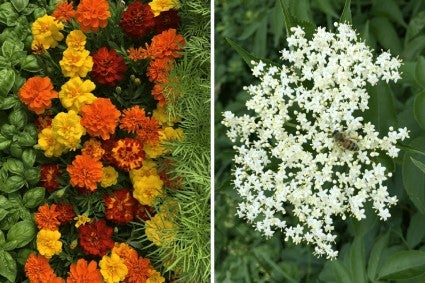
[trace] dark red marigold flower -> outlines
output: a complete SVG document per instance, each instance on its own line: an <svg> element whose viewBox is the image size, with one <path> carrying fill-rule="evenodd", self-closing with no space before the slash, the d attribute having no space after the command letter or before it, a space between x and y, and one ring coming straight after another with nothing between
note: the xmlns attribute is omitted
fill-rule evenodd
<svg viewBox="0 0 425 283"><path fill-rule="evenodd" d="M135 220L137 220L141 219L147 221L145 220L150 220L155 214L155 210L153 207L146 205L145 205L138 203L137 208L135 214Z"/></svg>
<svg viewBox="0 0 425 283"><path fill-rule="evenodd" d="M108 139L103 141L102 144L102 149L105 151L101 159L103 161L107 163L114 163L115 159L112 156L112 150L114 147L117 140L115 137L116 136L112 136Z"/></svg>
<svg viewBox="0 0 425 283"><path fill-rule="evenodd" d="M93 54L93 67L91 73L91 77L95 82L106 85L111 86L115 86L117 82L123 78L125 73L128 69L126 65L122 56L116 53L117 52L113 49L108 50L106 47L101 47L97 52Z"/></svg>
<svg viewBox="0 0 425 283"><path fill-rule="evenodd" d="M83 225L79 227L79 243L83 250L86 255L90 255L102 257L114 246L114 241L112 240L113 230L112 228L106 225L106 221L103 219L99 219L101 220L96 220L91 223Z"/></svg>
<svg viewBox="0 0 425 283"><path fill-rule="evenodd" d="M106 195L104 200L106 209L105 214L106 218L113 221L117 223L124 224L129 222L133 220L134 218L138 202L131 194L128 189L122 189L117 191L114 191L112 196Z"/></svg>
<svg viewBox="0 0 425 283"><path fill-rule="evenodd" d="M164 183L165 186L172 189L179 189L181 186L184 180L182 177L174 175L169 172L173 169L173 160L169 159L164 159L160 165L158 169L159 174L160 178Z"/></svg>
<svg viewBox="0 0 425 283"><path fill-rule="evenodd" d="M154 18L155 24L154 28L155 32L155 33L159 34L166 30L171 29L177 29L180 25L180 18L178 14L177 10L173 9L170 10L161 12L159 15Z"/></svg>
<svg viewBox="0 0 425 283"><path fill-rule="evenodd" d="M59 169L59 165L57 164L45 164L41 165L41 170L40 185L45 188L50 194L59 188L60 184L57 180L57 177L60 177L61 174Z"/></svg>
<svg viewBox="0 0 425 283"><path fill-rule="evenodd" d="M126 34L134 39L137 39L143 37L152 31L155 24L154 15L149 5L148 4L144 4L140 1L136 1L129 5L127 10L123 13L120 25Z"/></svg>
<svg viewBox="0 0 425 283"><path fill-rule="evenodd" d="M37 116L36 120L34 122L39 132L40 132L44 129L51 126L53 117L53 115L47 114L45 115L43 115Z"/></svg>
<svg viewBox="0 0 425 283"><path fill-rule="evenodd" d="M58 203L56 209L60 215L56 218L60 221L61 225L63 225L71 222L74 218L76 216L73 207L73 205L68 203L63 202L59 204Z"/></svg>

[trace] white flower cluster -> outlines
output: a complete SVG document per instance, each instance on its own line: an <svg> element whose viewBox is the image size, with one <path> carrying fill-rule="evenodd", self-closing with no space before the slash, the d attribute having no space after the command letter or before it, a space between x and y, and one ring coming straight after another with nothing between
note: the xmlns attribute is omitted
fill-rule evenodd
<svg viewBox="0 0 425 283"><path fill-rule="evenodd" d="M397 141L408 137L407 128L395 130L391 127L387 136L380 138L372 123L365 123L360 114L368 108L369 95L366 90L366 84L375 85L379 80L396 81L400 78L398 70L402 62L385 51L375 61L371 51L364 43L359 41L353 28L346 24L336 24L336 33L327 32L324 28L318 28L311 41L306 39L304 31L299 27L293 28L288 41L289 48L281 51L282 66L268 66L262 62L253 63L253 75L261 79L259 84L245 87L251 97L245 104L252 114L239 117L228 111L224 113L223 124L228 128L227 135L234 144L235 156L234 184L243 201L238 208L238 215L254 225L257 230L270 238L276 229L281 229L286 236L285 241L291 240L297 244L302 242L313 245L316 255L334 259L338 253L332 246L336 238L333 220L336 216L344 219L350 215L359 220L365 218L365 203L369 201L380 218L386 220L390 215L388 208L397 202L396 197L389 196L385 182L391 175L375 158L380 154L397 157L399 150L395 145Z"/></svg>

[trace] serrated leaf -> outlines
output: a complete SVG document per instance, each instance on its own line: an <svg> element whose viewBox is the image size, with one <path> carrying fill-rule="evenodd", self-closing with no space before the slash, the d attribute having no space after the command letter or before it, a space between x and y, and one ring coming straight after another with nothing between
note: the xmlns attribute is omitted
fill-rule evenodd
<svg viewBox="0 0 425 283"><path fill-rule="evenodd" d="M406 40L407 42L411 40L421 32L425 27L425 11L423 11L419 13L412 19L411 19L408 25L406 33Z"/></svg>
<svg viewBox="0 0 425 283"><path fill-rule="evenodd" d="M282 10L284 20L285 24L286 30L287 35L290 35L290 29L295 26L294 20L289 10L289 6L286 2L286 0L279 0L280 6Z"/></svg>
<svg viewBox="0 0 425 283"><path fill-rule="evenodd" d="M407 26L403 18L403 15L398 5L392 0L375 0L373 6L372 11L375 15L379 15L384 16L399 24L404 27L406 27Z"/></svg>
<svg viewBox="0 0 425 283"><path fill-rule="evenodd" d="M349 22L347 23L352 23L352 18L350 6L351 4L351 0L346 0L344 6L343 11L340 17L339 21L340 23L344 23Z"/></svg>
<svg viewBox="0 0 425 283"><path fill-rule="evenodd" d="M13 257L7 252L3 250L0 250L0 275L1 275L11 282L15 282L15 280L17 273L17 266L15 261Z"/></svg>
<svg viewBox="0 0 425 283"><path fill-rule="evenodd" d="M17 241L16 248L18 248L22 247L26 245L33 239L36 234L36 228L33 222L28 220L25 220L18 222L11 227L8 232L6 240L9 241Z"/></svg>
<svg viewBox="0 0 425 283"><path fill-rule="evenodd" d="M417 160L411 157L410 158L414 165L418 168L425 174L425 164L420 161Z"/></svg>
<svg viewBox="0 0 425 283"><path fill-rule="evenodd" d="M353 283L351 276L349 271L342 261L338 260L334 260L336 261L332 261L331 264L334 276L337 283Z"/></svg>
<svg viewBox="0 0 425 283"><path fill-rule="evenodd" d="M388 280L409 279L413 278L422 274L425 272L425 252L416 250L411 250L407 251L401 251L397 252L387 259L383 264L379 272L379 280Z"/></svg>
<svg viewBox="0 0 425 283"><path fill-rule="evenodd" d="M333 2L329 0L313 0L312 3L315 6L324 13L337 19L338 15L332 4Z"/></svg>
<svg viewBox="0 0 425 283"><path fill-rule="evenodd" d="M408 227L406 237L406 241L408 245L409 248L412 249L421 242L425 235L425 225L422 224L425 223L425 215L424 215L420 213L415 213L411 219Z"/></svg>
<svg viewBox="0 0 425 283"><path fill-rule="evenodd" d="M14 84L15 80L15 72L11 69L8 68L0 70L0 96L6 96L12 88Z"/></svg>
<svg viewBox="0 0 425 283"><path fill-rule="evenodd" d="M405 45L402 53L401 54L401 59L402 57L404 61L414 61L419 54L424 50L425 46L425 35L421 35L416 37L407 43Z"/></svg>
<svg viewBox="0 0 425 283"><path fill-rule="evenodd" d="M375 37L384 49L390 50L392 54L400 54L402 50L402 45L400 39L394 26L387 18L383 17L375 17L370 21L371 29L373 32Z"/></svg>
<svg viewBox="0 0 425 283"><path fill-rule="evenodd" d="M234 41L231 39L226 37L226 40L229 44L242 58L249 66L251 69L252 65L251 61L255 61L256 62L261 61L257 57L250 53L239 45Z"/></svg>
<svg viewBox="0 0 425 283"><path fill-rule="evenodd" d="M377 271L380 264L382 260L383 251L387 245L389 237L389 233L387 232L379 237L373 247L370 253L368 264L367 272L369 280L373 282L374 281L376 280L378 273Z"/></svg>

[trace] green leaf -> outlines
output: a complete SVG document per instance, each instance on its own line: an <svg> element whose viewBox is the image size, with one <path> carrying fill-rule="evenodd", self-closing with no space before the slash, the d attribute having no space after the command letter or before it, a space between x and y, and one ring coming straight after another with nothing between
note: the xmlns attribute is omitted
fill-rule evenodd
<svg viewBox="0 0 425 283"><path fill-rule="evenodd" d="M20 105L20 101L18 100L16 96L7 96L9 97L1 98L0 103L0 110L6 110L14 107L18 105Z"/></svg>
<svg viewBox="0 0 425 283"><path fill-rule="evenodd" d="M32 54L25 57L23 57L20 63L22 69L31 72L37 72L41 70L36 57Z"/></svg>
<svg viewBox="0 0 425 283"><path fill-rule="evenodd" d="M405 61L414 61L418 55L422 52L425 47L425 35L421 35L421 36L416 37L405 45L403 52L401 54L401 58Z"/></svg>
<svg viewBox="0 0 425 283"><path fill-rule="evenodd" d="M421 33L421 32L425 27L425 11L423 11L419 13L412 19L411 19L408 25L406 33L406 40L407 42L410 41L419 34Z"/></svg>
<svg viewBox="0 0 425 283"><path fill-rule="evenodd" d="M18 129L20 129L24 127L28 122L28 120L27 113L21 108L16 108L10 113L9 118L9 122L13 125Z"/></svg>
<svg viewBox="0 0 425 283"><path fill-rule="evenodd" d="M22 157L22 151L23 153L22 147L18 144L14 142L10 145L9 149L11 156L16 157L16 158L21 159Z"/></svg>
<svg viewBox="0 0 425 283"><path fill-rule="evenodd" d="M260 61L260 59L250 53L239 45L234 41L231 39L226 37L227 42L231 45L231 46L242 58L249 66L251 69L252 65L251 61L255 61L256 62Z"/></svg>
<svg viewBox="0 0 425 283"><path fill-rule="evenodd" d="M361 237L356 237L350 249L350 263L352 278L354 282L358 283L362 283L362 282L366 283L365 259L365 255L363 238Z"/></svg>
<svg viewBox="0 0 425 283"><path fill-rule="evenodd" d="M2 230L0 230L0 248L1 250L1 246L5 243L5 238L4 234Z"/></svg>
<svg viewBox="0 0 425 283"><path fill-rule="evenodd" d="M0 70L0 96L6 96L12 88L14 84L15 80L15 72L11 69L8 68Z"/></svg>
<svg viewBox="0 0 425 283"><path fill-rule="evenodd" d="M16 248L18 248L22 247L26 245L33 239L36 234L36 228L33 222L28 220L24 220L18 222L12 226L9 230L7 234L7 241L17 241Z"/></svg>
<svg viewBox="0 0 425 283"><path fill-rule="evenodd" d="M22 175L24 172L25 171L23 162L19 160L12 158L8 158L6 162L3 165L5 170L17 175Z"/></svg>
<svg viewBox="0 0 425 283"><path fill-rule="evenodd" d="M17 266L14 258L7 252L3 250L0 250L0 275L1 275L11 282L15 282L15 280L17 273Z"/></svg>
<svg viewBox="0 0 425 283"><path fill-rule="evenodd" d="M38 183L40 178L40 172L39 168L28 168L24 173L25 180L30 184L34 185Z"/></svg>
<svg viewBox="0 0 425 283"><path fill-rule="evenodd" d="M11 3L7 3L7 2L0 5L0 22L3 23L8 26L15 26L17 22L17 20L19 16L14 9L14 8Z"/></svg>
<svg viewBox="0 0 425 283"><path fill-rule="evenodd" d="M389 233L387 232L379 237L377 240L370 253L368 264L367 272L369 280L371 281L375 281L377 277L378 273L377 271L380 264L382 260L383 251L387 245L389 237Z"/></svg>
<svg viewBox="0 0 425 283"><path fill-rule="evenodd" d="M415 213L411 219L407 230L406 239L409 249L412 249L421 242L425 235L425 225L423 225L425 222L425 215L424 215L420 213Z"/></svg>
<svg viewBox="0 0 425 283"><path fill-rule="evenodd" d="M27 6L29 2L29 0L11 0L12 5L13 5L18 12L20 12L24 10Z"/></svg>
<svg viewBox="0 0 425 283"><path fill-rule="evenodd" d="M26 132L23 132L16 135L16 140L19 145L25 147L25 146L30 147L31 147L37 143L36 137Z"/></svg>
<svg viewBox="0 0 425 283"><path fill-rule="evenodd" d="M422 129L425 129L425 92L423 92L417 94L414 100L414 115L415 119L419 125ZM424 78L424 83L425 81L425 76Z"/></svg>
<svg viewBox="0 0 425 283"><path fill-rule="evenodd" d="M22 188L25 184L25 181L23 177L21 176L14 175L6 179L6 182L2 185L4 186L0 186L0 191L7 193L11 193L17 191Z"/></svg>
<svg viewBox="0 0 425 283"><path fill-rule="evenodd" d="M401 43L400 39L394 26L387 18L383 17L374 17L370 22L371 28L377 40L381 45L385 49L389 49L392 54L400 54L403 49Z"/></svg>
<svg viewBox="0 0 425 283"><path fill-rule="evenodd" d="M417 61L417 62L415 70L415 79L416 83L420 85L423 88L425 88L425 58L422 56L420 56Z"/></svg>
<svg viewBox="0 0 425 283"><path fill-rule="evenodd" d="M21 265L25 265L26 262L30 254L34 252L34 251L30 249L24 248L25 249L20 249L18 253L16 258L17 262L21 264Z"/></svg>
<svg viewBox="0 0 425 283"><path fill-rule="evenodd" d="M10 59L13 55L15 53L23 50L24 49L24 45L22 42L13 40L11 39L7 39L7 40L3 42L1 49L2 53L3 56Z"/></svg>
<svg viewBox="0 0 425 283"><path fill-rule="evenodd" d="M351 4L351 0L346 0L345 3L343 10L343 11L339 20L340 23L346 23L344 22L352 23L352 18L350 6Z"/></svg>
<svg viewBox="0 0 425 283"><path fill-rule="evenodd" d="M332 4L333 2L329 0L313 0L312 3L313 6L316 7L324 13L332 17L337 18L338 16L338 15L334 8Z"/></svg>
<svg viewBox="0 0 425 283"><path fill-rule="evenodd" d="M417 161L425 162L425 155L415 155L411 151L407 151L403 158L402 171L403 182L406 192L410 199L418 210L423 214L425 214L425 174L412 162L411 157L414 157ZM420 137L413 140L409 145L409 147L416 148L420 151L425 151L425 137Z"/></svg>
<svg viewBox="0 0 425 283"><path fill-rule="evenodd" d="M33 167L36 159L36 153L34 149L24 149L22 153L22 159L23 163L26 168L30 168Z"/></svg>
<svg viewBox="0 0 425 283"><path fill-rule="evenodd" d="M350 273L346 266L345 267L344 263L339 260L335 260L331 262L332 270L333 268L333 273L335 278L338 283L353 283Z"/></svg>
<svg viewBox="0 0 425 283"><path fill-rule="evenodd" d="M394 1L395 0L375 0L374 3L372 10L372 13L376 15L384 16L399 24L404 27L406 27L407 26L403 18L403 15L399 7Z"/></svg>
<svg viewBox="0 0 425 283"><path fill-rule="evenodd" d="M23 203L25 207L30 208L34 208L41 204L43 202L45 194L45 189L42 187L37 187L32 189L31 189L24 194L23 199Z"/></svg>
<svg viewBox="0 0 425 283"><path fill-rule="evenodd" d="M279 0L280 5L282 10L285 24L287 36L291 34L290 29L295 26L294 20L289 10L289 6L286 2L286 0Z"/></svg>
<svg viewBox="0 0 425 283"><path fill-rule="evenodd" d="M416 250L411 250L407 251L401 251L397 252L387 259L383 264L379 272L379 280L388 280L409 279L413 278L422 274L425 272L425 252Z"/></svg>
<svg viewBox="0 0 425 283"><path fill-rule="evenodd" d="M9 213L10 212L5 209L1 207L0 208L0 221L6 217Z"/></svg>
<svg viewBox="0 0 425 283"><path fill-rule="evenodd" d="M418 168L425 174L425 164L411 157L410 158L414 165Z"/></svg>

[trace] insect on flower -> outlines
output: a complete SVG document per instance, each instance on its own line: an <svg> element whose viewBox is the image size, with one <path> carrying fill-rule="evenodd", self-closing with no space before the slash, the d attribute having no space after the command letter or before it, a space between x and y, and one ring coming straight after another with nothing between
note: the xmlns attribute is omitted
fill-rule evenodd
<svg viewBox="0 0 425 283"><path fill-rule="evenodd" d="M338 131L334 131L332 136L337 144L341 147L347 150L354 151L358 151L359 149L359 147L357 143L351 139L346 136L343 132Z"/></svg>

